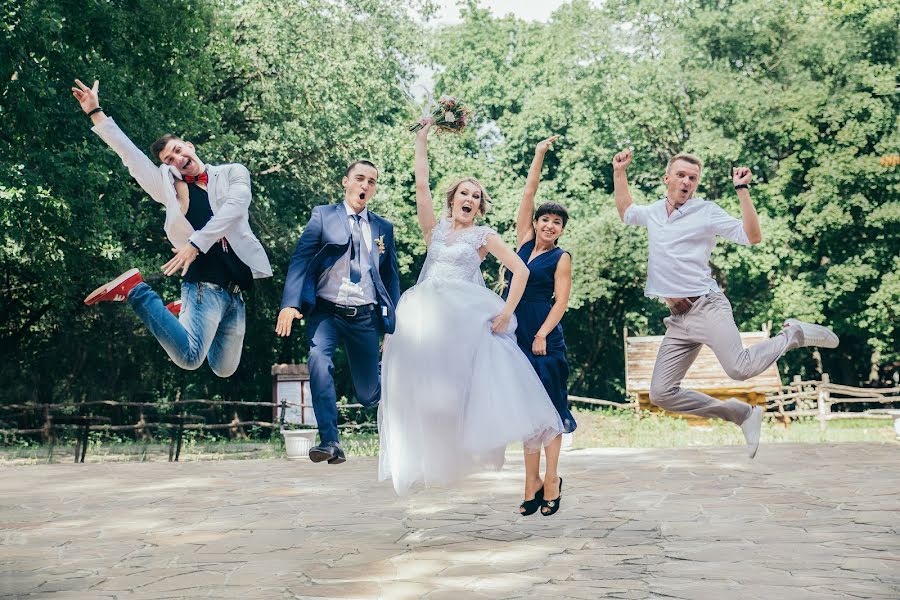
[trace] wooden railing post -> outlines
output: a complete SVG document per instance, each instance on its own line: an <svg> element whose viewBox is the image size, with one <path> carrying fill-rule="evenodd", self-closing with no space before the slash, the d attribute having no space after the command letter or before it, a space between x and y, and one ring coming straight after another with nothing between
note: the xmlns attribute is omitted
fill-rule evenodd
<svg viewBox="0 0 900 600"><path fill-rule="evenodd" d="M830 377L827 373L823 373L821 382L819 386L817 397L817 405L821 431L825 431L827 426L827 418L830 411L829 403L830 395L827 385L830 381Z"/></svg>

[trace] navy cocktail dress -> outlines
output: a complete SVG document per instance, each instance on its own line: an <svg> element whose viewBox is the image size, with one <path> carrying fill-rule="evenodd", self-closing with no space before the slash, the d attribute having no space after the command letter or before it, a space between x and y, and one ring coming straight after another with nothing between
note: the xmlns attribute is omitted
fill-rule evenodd
<svg viewBox="0 0 900 600"><path fill-rule="evenodd" d="M560 416L566 433L575 431L577 424L569 408L568 401L567 383L569 368L566 356L566 347L561 324L557 325L546 338L547 354L543 356L535 356L532 351L533 338L545 321L553 305L556 266L565 251L557 247L539 255L529 262L535 244L533 240L526 243L519 249L518 254L531 271L522 299L515 312L518 323L516 334L518 344L533 366Z"/></svg>

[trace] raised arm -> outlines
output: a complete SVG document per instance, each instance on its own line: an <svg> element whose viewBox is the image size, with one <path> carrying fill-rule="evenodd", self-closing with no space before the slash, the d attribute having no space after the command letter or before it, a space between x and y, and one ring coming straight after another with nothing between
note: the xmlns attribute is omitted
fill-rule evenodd
<svg viewBox="0 0 900 600"><path fill-rule="evenodd" d="M742 218L743 228L751 244L759 244L762 240L762 234L758 216L750 196L749 188L747 187L752 179L752 173L748 167L738 167L733 170L733 180L740 203Z"/></svg>
<svg viewBox="0 0 900 600"><path fill-rule="evenodd" d="M567 310L572 286L571 263L571 256L567 253L563 253L557 264L554 276L554 303L544 322L536 334L532 346L532 352L536 355L546 355L546 338L557 326Z"/></svg>
<svg viewBox="0 0 900 600"><path fill-rule="evenodd" d="M423 127L416 132L415 149L415 180L417 215L420 227L425 238L426 244L430 244L431 234L436 224L433 202L429 182L429 169L427 151L427 137L432 125L431 119L422 119Z"/></svg>
<svg viewBox="0 0 900 600"><path fill-rule="evenodd" d="M122 132L113 119L106 116L102 110L93 112L100 107L98 90L100 81L95 80L92 87L87 87L81 80L75 79L76 86L71 88L74 96L86 114L92 113L90 117L94 125L93 131L115 151L136 181L155 201L166 204L166 182L158 167Z"/></svg>
<svg viewBox="0 0 900 600"><path fill-rule="evenodd" d="M535 153L530 167L517 217L517 246L519 248L534 237L532 222L534 217L534 201L540 181L542 167L545 154L551 146L560 136L554 135L538 143L535 149Z"/></svg>
<svg viewBox="0 0 900 600"><path fill-rule="evenodd" d="M509 322L524 292L530 272L525 264L512 248L505 244L497 234L489 234L486 239L485 244L488 252L496 257L513 275L510 283L506 302L501 313L494 318L492 324L492 332L497 333L505 332Z"/></svg>
<svg viewBox="0 0 900 600"><path fill-rule="evenodd" d="M629 148L616 154L612 160L613 170L614 192L616 206L620 217L624 222L624 215L629 206L634 203L629 190L626 171L632 160L632 152Z"/></svg>

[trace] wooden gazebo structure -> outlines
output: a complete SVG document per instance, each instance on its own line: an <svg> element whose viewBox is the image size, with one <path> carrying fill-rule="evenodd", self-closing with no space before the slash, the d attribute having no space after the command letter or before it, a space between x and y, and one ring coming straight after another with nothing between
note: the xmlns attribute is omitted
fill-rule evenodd
<svg viewBox="0 0 900 600"><path fill-rule="evenodd" d="M704 346L682 382L682 386L702 392L719 399L736 398L754 405L765 405L767 393L778 392L781 388L781 381L776 363L759 375L744 381L733 380L725 373L712 351L708 347ZM650 404L649 394L651 379L657 353L663 336L652 336L630 337L626 328L624 334L626 380L626 392L637 400L642 409L663 410ZM741 336L744 348L769 338L768 330L767 331L741 332Z"/></svg>

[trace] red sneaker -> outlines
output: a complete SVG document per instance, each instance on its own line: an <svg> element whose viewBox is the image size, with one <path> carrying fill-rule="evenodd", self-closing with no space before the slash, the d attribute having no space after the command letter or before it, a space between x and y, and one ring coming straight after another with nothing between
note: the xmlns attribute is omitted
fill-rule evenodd
<svg viewBox="0 0 900 600"><path fill-rule="evenodd" d="M143 281L141 276L139 270L135 268L128 271L111 281L99 287L86 297L83 302L87 305L91 305L103 301L125 301L130 291L139 283Z"/></svg>
<svg viewBox="0 0 900 600"><path fill-rule="evenodd" d="M172 314L177 317L180 313L182 308L182 300L177 300L165 305L167 310Z"/></svg>

